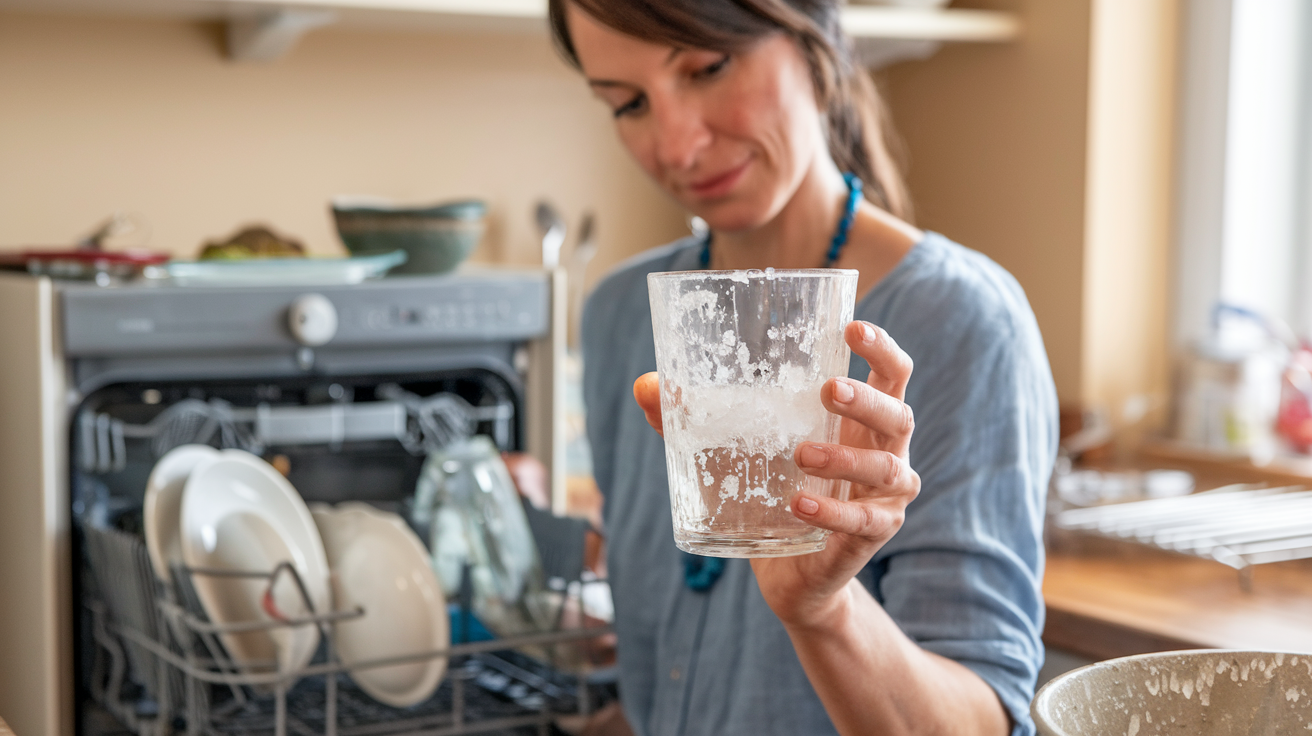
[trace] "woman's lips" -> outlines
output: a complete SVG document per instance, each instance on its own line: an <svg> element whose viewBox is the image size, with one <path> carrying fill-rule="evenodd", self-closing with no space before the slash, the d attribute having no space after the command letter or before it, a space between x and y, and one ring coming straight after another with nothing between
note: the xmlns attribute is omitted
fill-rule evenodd
<svg viewBox="0 0 1312 736"><path fill-rule="evenodd" d="M741 179L746 172L751 162L750 157L748 160L728 171L690 183L689 188L693 194L702 199L711 199L727 195Z"/></svg>

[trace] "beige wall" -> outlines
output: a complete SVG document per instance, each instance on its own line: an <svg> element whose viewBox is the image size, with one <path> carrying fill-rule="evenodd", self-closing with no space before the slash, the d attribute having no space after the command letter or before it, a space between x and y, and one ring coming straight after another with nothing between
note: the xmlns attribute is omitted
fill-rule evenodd
<svg viewBox="0 0 1312 736"><path fill-rule="evenodd" d="M179 21L0 15L0 248L69 243L115 210L141 213L152 228L148 245L189 257L206 240L226 235L244 223L262 221L301 239L316 253L340 252L326 204L333 194L373 194L420 202L477 195L492 205L491 228L475 259L534 264L540 251L530 212L535 199L548 195L576 225L584 207L597 211L601 250L590 271L594 279L619 258L685 233L681 215L642 175L617 145L606 111L552 51L544 35L485 36L331 28L311 33L287 58L271 64L236 64L223 58L219 26Z"/></svg>
<svg viewBox="0 0 1312 736"><path fill-rule="evenodd" d="M1173 165L1177 76L1177 39L1180 7L1176 0L1095 0L1093 18L1085 273L1085 310L1083 318L1082 393L1087 404L1108 407L1114 424L1125 429L1127 441L1143 430L1161 426L1168 401L1169 381L1168 292L1172 231Z"/></svg>
<svg viewBox="0 0 1312 736"><path fill-rule="evenodd" d="M1083 267L1090 0L995 1L956 4L1010 9L1022 14L1024 37L1011 44L947 46L927 61L898 65L882 75L895 121L909 153L909 179L921 227L933 229L987 254L1017 277L1032 303L1047 346L1059 395L1065 405L1081 401Z"/></svg>
<svg viewBox="0 0 1312 736"><path fill-rule="evenodd" d="M927 61L897 65L882 75L894 117L910 157L909 178L921 226L937 230L991 256L1017 277L1028 295L1043 333L1063 406L1107 408L1118 426L1130 421L1125 408L1159 410L1165 407L1168 378L1167 336L1172 185L1171 181L1178 5L1174 0L963 0L954 4L1013 10L1024 19L1023 38L1008 45L947 47Z"/></svg>

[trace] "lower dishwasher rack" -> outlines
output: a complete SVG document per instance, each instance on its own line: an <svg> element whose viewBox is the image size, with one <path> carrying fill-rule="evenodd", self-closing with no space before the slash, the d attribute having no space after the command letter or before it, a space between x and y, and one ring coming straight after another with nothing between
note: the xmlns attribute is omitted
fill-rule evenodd
<svg viewBox="0 0 1312 736"><path fill-rule="evenodd" d="M275 736L323 734L327 736L449 736L482 733L550 733L553 722L564 716L586 716L612 694L613 669L582 666L569 674L517 650L554 651L572 647L573 653L613 631L608 625L572 628L459 644L444 649L345 665L331 647L333 627L363 615L363 610L327 612L296 619L213 624L205 620L188 580L191 574L216 574L212 571L175 569L175 586L156 580L141 538L115 529L83 528L94 590L84 592L90 653L85 657L87 696L125 728L113 732L152 736L182 733L192 736ZM219 634L315 625L323 631L318 653L305 668L280 673L265 667L237 665L224 654ZM414 706L399 709L374 700L349 678L351 670L440 659L448 660L442 683L433 696ZM278 571L234 574L272 578Z"/></svg>

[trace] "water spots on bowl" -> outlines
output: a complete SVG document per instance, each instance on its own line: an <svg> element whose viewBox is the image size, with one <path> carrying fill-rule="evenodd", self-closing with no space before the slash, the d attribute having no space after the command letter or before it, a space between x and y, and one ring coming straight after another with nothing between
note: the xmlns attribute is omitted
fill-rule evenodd
<svg viewBox="0 0 1312 736"><path fill-rule="evenodd" d="M1074 674L1069 685L1055 679L1035 701L1034 711L1041 736L1061 736L1187 734L1194 736L1230 736L1237 734L1312 733L1312 668L1306 655L1281 655L1273 653L1200 651L1191 653L1166 653L1101 663Z"/></svg>

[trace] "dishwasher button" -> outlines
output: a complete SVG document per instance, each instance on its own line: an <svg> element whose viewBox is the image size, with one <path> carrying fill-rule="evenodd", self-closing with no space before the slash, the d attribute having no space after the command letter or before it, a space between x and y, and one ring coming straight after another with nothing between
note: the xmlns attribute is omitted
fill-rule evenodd
<svg viewBox="0 0 1312 736"><path fill-rule="evenodd" d="M289 329L296 340L303 345L314 347L326 344L335 336L338 326L338 315L333 303L323 295L310 293L300 296L291 305L288 312Z"/></svg>

